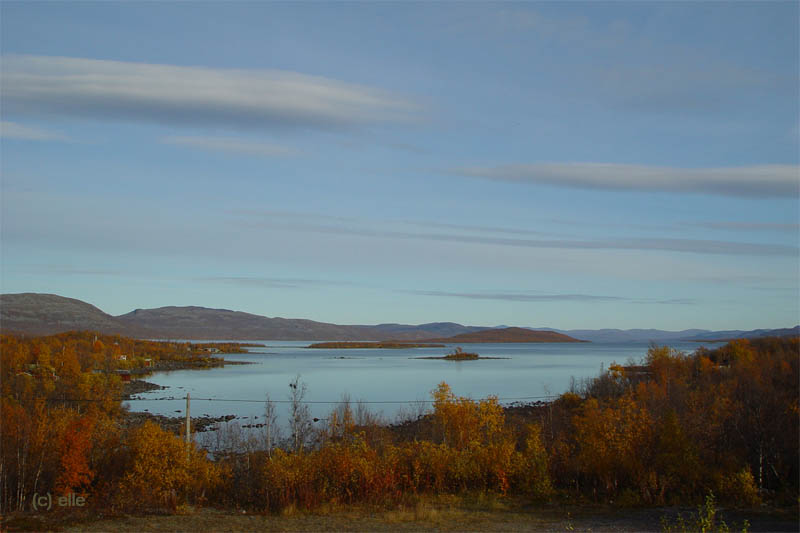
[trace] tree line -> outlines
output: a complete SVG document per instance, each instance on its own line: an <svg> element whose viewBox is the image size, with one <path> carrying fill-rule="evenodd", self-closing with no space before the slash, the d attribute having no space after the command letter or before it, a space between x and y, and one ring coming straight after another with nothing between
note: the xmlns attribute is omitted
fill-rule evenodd
<svg viewBox="0 0 800 533"><path fill-rule="evenodd" d="M796 503L798 495L798 337L732 341L721 348L688 354L653 345L642 362L612 366L595 378L576 384L554 401L517 412L502 407L495 397L478 401L457 396L445 382L432 391L433 408L399 426L385 424L363 406L345 400L315 427L303 401L305 386L299 378L290 383L290 435L281 440L273 403L265 402L265 425L259 435L228 428L226 446L189 444L151 421L133 427L120 403L121 380L113 370L137 360L118 356L136 352L149 359L206 357L204 352L187 344L131 340L83 332L32 338L0 336L2 360L2 428L0 458L0 501L2 512L29 509L33 493L80 494L92 505L109 510L173 510L182 505L205 505L270 512L291 508L312 509L326 503L373 503L390 506L409 498L477 492L524 496L543 501L564 499L650 505L699 503L711 492L725 504L755 505L763 501ZM76 403L64 398L93 399Z"/></svg>

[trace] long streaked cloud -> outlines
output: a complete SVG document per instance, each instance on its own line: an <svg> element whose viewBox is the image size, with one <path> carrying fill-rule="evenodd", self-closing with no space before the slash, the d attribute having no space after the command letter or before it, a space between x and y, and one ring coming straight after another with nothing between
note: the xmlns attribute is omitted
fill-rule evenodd
<svg viewBox="0 0 800 533"><path fill-rule="evenodd" d="M28 126L14 122L8 121L0 121L0 137L10 139L40 141L68 141L67 137L59 133L35 127Z"/></svg>
<svg viewBox="0 0 800 533"><path fill-rule="evenodd" d="M161 143L182 146L209 151L223 152L235 154L265 157L285 156L297 154L295 150L287 147L266 142L230 137L206 136L169 136L161 139Z"/></svg>
<svg viewBox="0 0 800 533"><path fill-rule="evenodd" d="M609 163L534 163L530 164L510 164L494 166L469 166L450 169L448 173L457 175L505 182L539 184L574 188L619 191L653 191L683 193L697 193L734 196L783 197L796 197L800 192L800 166L773 164L741 167L699 168L698 169Z"/></svg>
<svg viewBox="0 0 800 533"><path fill-rule="evenodd" d="M316 279L294 278L251 277L245 276L213 276L209 277L195 278L195 281L226 284L254 288L284 288L297 289L314 287L337 286L349 286L353 284L344 281L322 280Z"/></svg>
<svg viewBox="0 0 800 533"><path fill-rule="evenodd" d="M438 291L412 290L403 292L427 296L459 298L481 300L493 300L517 302L612 302L647 304L692 305L697 300L686 298L663 299L641 298L634 298L615 296L568 293L557 293L547 294L524 292L460 292Z"/></svg>
<svg viewBox="0 0 800 533"><path fill-rule="evenodd" d="M336 217L307 217L305 221L294 215L287 215L287 220L282 220L276 213L242 210L236 213L246 216L239 223L246 226L341 235L349 235L382 239L403 239L519 247L549 249L661 251L717 255L784 256L798 256L800 249L794 246L774 244L679 238L629 238L584 240L572 239L533 239L484 235L436 232L413 232L388 229L375 229L375 221L370 221Z"/></svg>
<svg viewBox="0 0 800 533"><path fill-rule="evenodd" d="M267 129L300 127L307 128L344 128L385 121L405 121L414 117L418 109L414 103L376 88L346 83L342 81L288 71L227 69L140 63L80 58L25 55L5 55L2 64L2 104L6 114L60 115L80 118L148 121L173 125L204 125Z"/></svg>
<svg viewBox="0 0 800 533"><path fill-rule="evenodd" d="M252 217L266 222L279 224L286 221L293 221L294 227L314 229L329 228L353 228L374 227L378 224L383 226L423 228L427 229L436 228L462 233L484 233L505 235L556 236L564 234L558 233L538 231L525 228L446 223L427 220L399 219L385 219L380 221L352 216L340 216L322 215L314 213L293 212L289 211L248 209L234 209L227 211L232 215L237 216Z"/></svg>
<svg viewBox="0 0 800 533"><path fill-rule="evenodd" d="M768 232L772 231L789 232L795 232L800 231L800 224L796 223L777 223L755 222L714 221L708 222L699 222L691 223L692 226L700 227L719 230L734 231L763 231Z"/></svg>
<svg viewBox="0 0 800 533"><path fill-rule="evenodd" d="M541 302L564 301L587 302L620 301L628 299L620 297L584 294L542 294L499 292L464 292L430 291L415 290L404 292L428 296L461 298L483 300L496 300L520 302Z"/></svg>
<svg viewBox="0 0 800 533"><path fill-rule="evenodd" d="M23 264L21 265L11 265L10 268L38 275L44 275L49 276L53 275L78 276L122 276L127 275L123 271L91 268L77 268L70 265L46 264Z"/></svg>
<svg viewBox="0 0 800 533"><path fill-rule="evenodd" d="M484 233L505 234L528 235L549 236L554 236L553 232L545 232L526 229L513 228L493 226L482 226L444 223L427 221L414 221L410 220L404 222L411 225L428 228L432 227L465 232L475 232Z"/></svg>

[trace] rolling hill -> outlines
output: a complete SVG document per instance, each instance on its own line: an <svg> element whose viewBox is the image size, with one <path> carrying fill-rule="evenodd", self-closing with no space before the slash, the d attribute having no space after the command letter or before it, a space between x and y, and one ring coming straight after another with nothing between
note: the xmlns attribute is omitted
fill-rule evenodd
<svg viewBox="0 0 800 533"><path fill-rule="evenodd" d="M474 332L465 333L449 337L433 339L426 339L425 342L466 343L540 343L563 342L589 342L582 340L576 339L567 335L551 331L536 331L525 328L511 327L506 328L491 329Z"/></svg>
<svg viewBox="0 0 800 533"><path fill-rule="evenodd" d="M3 332L8 332L44 335L73 330L89 330L112 334L123 334L133 336L147 336L151 333L138 326L128 325L94 306L83 301L51 294L22 293L18 294L0 294L0 326Z"/></svg>
<svg viewBox="0 0 800 533"><path fill-rule="evenodd" d="M159 339L351 341L413 341L459 343L484 342L575 342L579 339L594 342L642 342L705 341L735 338L751 338L773 335L799 335L800 328L713 331L697 329L670 331L647 329L558 330L550 328L533 328L466 326L451 322L438 322L415 325L389 323L374 325L341 325L310 320L269 317L237 311L193 306L140 309L118 316L113 316L86 302L53 294L21 293L17 294L0 294L0 328L2 332L42 335L74 330L86 330L142 338Z"/></svg>
<svg viewBox="0 0 800 533"><path fill-rule="evenodd" d="M488 328L464 326L450 322L442 322L417 325L389 324L369 325L340 325L303 319L272 318L243 312L194 306L177 307L173 306L150 309L140 309L118 316L111 315L86 302L52 294L22 293L0 295L0 326L3 332L42 335L74 330L88 330L143 338L225 340L231 339L242 340L378 341L390 339L410 341L433 336L449 336Z"/></svg>

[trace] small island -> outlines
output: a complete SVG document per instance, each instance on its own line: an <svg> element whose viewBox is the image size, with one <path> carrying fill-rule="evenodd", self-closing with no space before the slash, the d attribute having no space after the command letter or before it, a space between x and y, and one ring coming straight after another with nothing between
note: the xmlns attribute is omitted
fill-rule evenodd
<svg viewBox="0 0 800 533"><path fill-rule="evenodd" d="M473 360L481 358L477 353L464 352L461 347L457 347L454 352L444 356L444 359L449 360Z"/></svg>
<svg viewBox="0 0 800 533"><path fill-rule="evenodd" d="M461 347L457 347L454 352L440 357L419 357L416 359L434 359L454 361L463 361L483 359L506 359L508 358L494 357L483 357L476 353L468 352L464 352Z"/></svg>
<svg viewBox="0 0 800 533"><path fill-rule="evenodd" d="M444 347L444 344L430 343L415 343L390 341L388 342L327 342L311 344L306 348L333 349L364 349L368 348L379 349L396 349L409 348L432 347Z"/></svg>

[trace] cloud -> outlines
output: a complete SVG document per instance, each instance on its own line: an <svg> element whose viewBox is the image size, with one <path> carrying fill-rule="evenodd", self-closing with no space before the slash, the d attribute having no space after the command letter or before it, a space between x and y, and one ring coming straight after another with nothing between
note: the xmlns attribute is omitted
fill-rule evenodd
<svg viewBox="0 0 800 533"><path fill-rule="evenodd" d="M553 236L553 232L544 232L532 230L492 226L481 226L457 224L443 223L427 221L414 221L410 220L405 222L411 225L424 227L428 228L433 227L468 232L495 233L500 233L522 235Z"/></svg>
<svg viewBox="0 0 800 533"><path fill-rule="evenodd" d="M239 154L268 157L292 155L296 153L293 149L286 147L260 141L254 141L245 139L228 137L184 136L171 136L162 138L161 142L167 144L183 146L210 151L216 151Z"/></svg>
<svg viewBox="0 0 800 533"><path fill-rule="evenodd" d="M273 288L287 288L296 289L312 287L352 285L350 282L311 279L295 278L277 278L255 277L227 277L218 276L212 277L197 278L196 281L218 283L248 287Z"/></svg>
<svg viewBox="0 0 800 533"><path fill-rule="evenodd" d="M689 298L674 298L672 299L643 299L631 300L631 303L642 304L648 304L671 305L695 305L697 302L697 300Z"/></svg>
<svg viewBox="0 0 800 533"><path fill-rule="evenodd" d="M124 276L126 274L118 270L108 270L96 269L76 268L72 266L64 265L56 265L28 264L26 265L20 265L12 267L13 268L30 273L47 275L51 275L55 274L60 275L95 276Z"/></svg>
<svg viewBox="0 0 800 533"><path fill-rule="evenodd" d="M581 294L540 294L499 292L493 293L470 293L439 291L404 291L409 293L429 296L448 297L483 300L495 300L525 302L573 301L583 302L616 301L627 300L626 298L611 296L605 296Z"/></svg>
<svg viewBox="0 0 800 533"><path fill-rule="evenodd" d="M482 300L494 300L520 302L618 302L646 304L690 305L697 302L692 299L682 298L668 299L632 298L613 296L582 294L539 294L524 292L459 292L414 290L404 292L428 296L460 298Z"/></svg>
<svg viewBox="0 0 800 533"><path fill-rule="evenodd" d="M483 167L476 166L455 168L447 171L451 174L505 182L539 184L575 188L620 191L695 193L734 196L781 197L796 197L800 192L800 167L793 165L764 165L741 167L696 169L608 163L536 163L532 164L512 164Z"/></svg>
<svg viewBox="0 0 800 533"><path fill-rule="evenodd" d="M48 115L54 114L80 118L122 120L142 120L173 125L205 125L264 129L287 128L345 128L385 121L405 121L413 118L418 108L414 103L374 88L289 71L225 69L114 61L79 58L24 55L3 56L2 73L2 102L5 113Z"/></svg>
<svg viewBox="0 0 800 533"><path fill-rule="evenodd" d="M561 239L533 239L456 233L412 232L376 228L375 221L347 218L310 215L304 218L297 214L241 210L233 212L248 217L242 224L252 227L266 227L294 231L305 231L325 234L348 235L381 239L405 239L460 243L548 249L607 250L665 251L700 254L723 255L779 256L797 256L800 251L797 247L784 245L713 240L675 238L640 238L583 240Z"/></svg>
<svg viewBox="0 0 800 533"><path fill-rule="evenodd" d="M796 223L773 223L751 222L743 222L714 221L710 222L698 222L690 224L697 227L702 227L712 229L736 231L773 231L796 232L800 229L800 224Z"/></svg>
<svg viewBox="0 0 800 533"><path fill-rule="evenodd" d="M45 141L65 141L69 139L61 134L8 121L0 121L0 137L4 138L22 140Z"/></svg>

